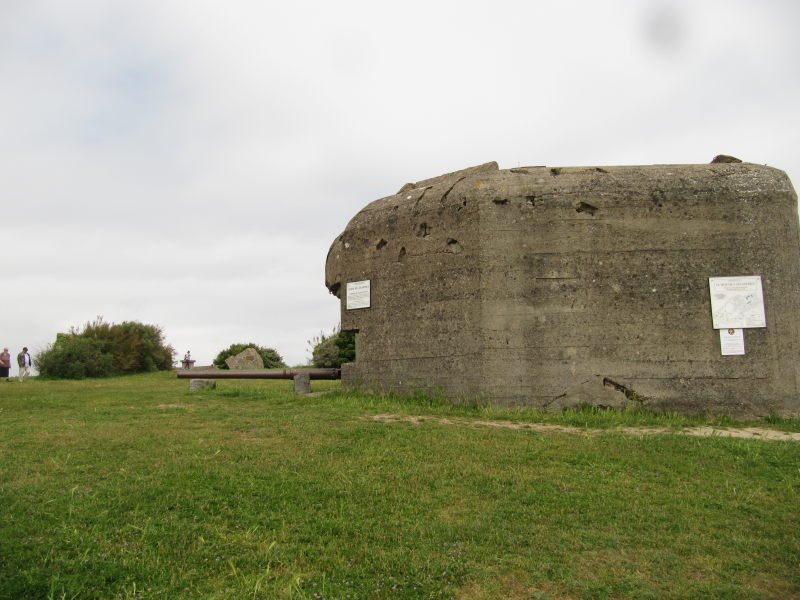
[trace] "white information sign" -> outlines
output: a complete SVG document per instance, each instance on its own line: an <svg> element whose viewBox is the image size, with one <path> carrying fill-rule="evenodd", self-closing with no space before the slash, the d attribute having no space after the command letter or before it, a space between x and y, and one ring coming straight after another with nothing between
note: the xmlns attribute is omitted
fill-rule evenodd
<svg viewBox="0 0 800 600"><path fill-rule="evenodd" d="M721 353L723 356L732 355L745 355L744 336L744 329L730 328L732 329L719 329L720 339Z"/></svg>
<svg viewBox="0 0 800 600"><path fill-rule="evenodd" d="M719 329L765 328L766 324L761 276L738 276L736 277L709 277L713 329Z"/></svg>
<svg viewBox="0 0 800 600"><path fill-rule="evenodd" d="M370 280L364 280L366 281L350 282L347 283L346 292L346 309L370 308Z"/></svg>

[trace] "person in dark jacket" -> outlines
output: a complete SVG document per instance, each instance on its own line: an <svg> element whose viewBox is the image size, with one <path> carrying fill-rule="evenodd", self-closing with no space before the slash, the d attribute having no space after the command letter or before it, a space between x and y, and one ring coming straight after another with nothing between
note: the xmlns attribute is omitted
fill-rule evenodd
<svg viewBox="0 0 800 600"><path fill-rule="evenodd" d="M31 356L28 352L28 348L24 347L22 351L17 356L17 360L19 368L19 381L23 382L25 378L30 375L30 371L32 364Z"/></svg>

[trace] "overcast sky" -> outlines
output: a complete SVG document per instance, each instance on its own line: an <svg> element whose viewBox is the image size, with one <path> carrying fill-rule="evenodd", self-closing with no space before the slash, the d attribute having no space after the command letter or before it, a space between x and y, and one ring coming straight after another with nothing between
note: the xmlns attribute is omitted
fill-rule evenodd
<svg viewBox="0 0 800 600"><path fill-rule="evenodd" d="M0 178L3 200L0 216L2 303L0 342L16 354L24 344L35 351L54 341L56 334L100 316L111 322L135 320L160 326L181 357L188 348L202 365L232 343L251 341L277 350L292 366L308 362L307 339L339 324L339 303L324 287L324 262L329 246L356 212L373 200L395 193L405 183L494 160L502 167L686 163L707 163L720 152L782 169L800 182L800 4L794 0L423 1L278 2L247 0L0 0Z"/></svg>

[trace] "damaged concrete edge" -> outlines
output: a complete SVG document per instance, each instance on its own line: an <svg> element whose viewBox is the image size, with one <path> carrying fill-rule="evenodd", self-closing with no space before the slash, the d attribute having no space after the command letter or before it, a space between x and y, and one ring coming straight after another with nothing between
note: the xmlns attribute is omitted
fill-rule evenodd
<svg viewBox="0 0 800 600"><path fill-rule="evenodd" d="M537 165L518 167L507 169L500 169L496 160L486 163L415 182L410 182L403 185L395 195L405 193L411 190L432 186L449 182L455 179L464 179L468 177L500 171L506 171L519 174L533 174L530 170L536 171L547 170L551 176L557 176L562 174L584 172L588 171L608 174L615 169L627 167L623 165L603 166L583 166L579 165L571 166L548 167L544 165ZM729 155L720 154L713 158L708 164L751 164ZM697 166L703 163L679 164L666 163L649 165L659 167L672 167Z"/></svg>
<svg viewBox="0 0 800 600"><path fill-rule="evenodd" d="M627 399L643 406L649 399L626 386L606 377L604 377L602 381L604 387L610 387L624 394Z"/></svg>
<svg viewBox="0 0 800 600"><path fill-rule="evenodd" d="M398 194L407 192L409 190L427 186L430 187L439 184L443 184L455 179L463 179L472 176L498 171L499 167L497 162L493 161L484 164L441 175L436 177L419 181L415 183L407 183L396 193Z"/></svg>

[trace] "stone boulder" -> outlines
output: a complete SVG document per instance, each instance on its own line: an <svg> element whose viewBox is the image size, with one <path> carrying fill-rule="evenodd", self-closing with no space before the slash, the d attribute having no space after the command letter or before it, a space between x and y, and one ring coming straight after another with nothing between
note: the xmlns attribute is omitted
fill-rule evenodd
<svg viewBox="0 0 800 600"><path fill-rule="evenodd" d="M191 379L189 383L189 392L200 391L208 389L216 389L216 381L212 379Z"/></svg>
<svg viewBox="0 0 800 600"><path fill-rule="evenodd" d="M251 347L244 350L240 353L234 356L228 357L225 361L229 369L234 370L240 370L263 369L264 365L263 361L257 350Z"/></svg>

